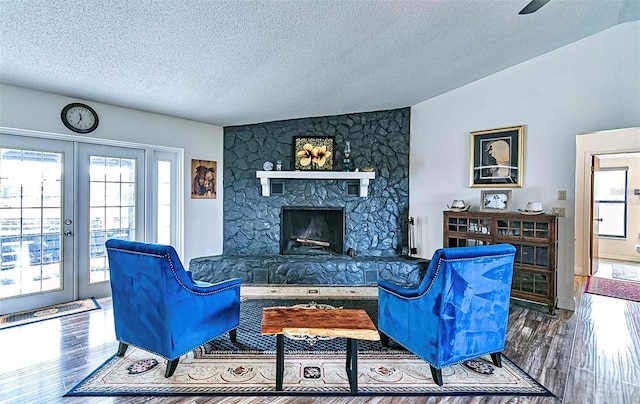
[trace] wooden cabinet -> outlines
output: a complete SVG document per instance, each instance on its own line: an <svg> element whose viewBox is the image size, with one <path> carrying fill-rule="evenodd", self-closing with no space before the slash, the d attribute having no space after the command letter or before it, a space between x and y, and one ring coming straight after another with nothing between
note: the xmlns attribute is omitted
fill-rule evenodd
<svg viewBox="0 0 640 404"><path fill-rule="evenodd" d="M557 258L557 216L548 214L532 215L527 215L519 213L465 212L444 211L443 233L444 237L443 247L457 247L506 243L513 245L516 249L511 297L531 301L548 305L548 313L554 314L557 301L556 284Z"/></svg>

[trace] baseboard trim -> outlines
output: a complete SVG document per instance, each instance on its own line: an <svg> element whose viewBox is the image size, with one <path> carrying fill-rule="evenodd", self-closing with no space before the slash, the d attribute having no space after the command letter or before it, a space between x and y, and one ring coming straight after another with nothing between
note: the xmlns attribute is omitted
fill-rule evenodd
<svg viewBox="0 0 640 404"><path fill-rule="evenodd" d="M602 259L607 259L617 261L624 261L633 262L637 263L640 262L640 257L622 256L613 255L605 254L600 254L599 258Z"/></svg>
<svg viewBox="0 0 640 404"><path fill-rule="evenodd" d="M574 297L570 298L560 297L557 300L557 307L561 309L569 310L570 311L575 311L576 309L576 304L575 299Z"/></svg>

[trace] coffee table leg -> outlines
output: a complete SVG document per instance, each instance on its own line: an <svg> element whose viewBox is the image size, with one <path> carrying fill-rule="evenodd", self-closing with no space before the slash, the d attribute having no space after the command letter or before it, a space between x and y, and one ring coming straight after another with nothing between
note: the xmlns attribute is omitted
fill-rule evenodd
<svg viewBox="0 0 640 404"><path fill-rule="evenodd" d="M276 337L276 391L282 391L283 378L284 366L284 334L277 334Z"/></svg>
<svg viewBox="0 0 640 404"><path fill-rule="evenodd" d="M358 390L357 381L358 374L357 367L357 339L347 338L346 357L346 370L348 377L350 388L351 394L357 394Z"/></svg>

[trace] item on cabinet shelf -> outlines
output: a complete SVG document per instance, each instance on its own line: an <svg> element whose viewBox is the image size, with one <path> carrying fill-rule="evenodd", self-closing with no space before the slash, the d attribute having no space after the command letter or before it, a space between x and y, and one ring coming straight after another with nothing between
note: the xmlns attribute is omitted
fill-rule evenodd
<svg viewBox="0 0 640 404"><path fill-rule="evenodd" d="M282 169L282 162L281 160L277 160L276 163L276 169L277 171L281 171Z"/></svg>
<svg viewBox="0 0 640 404"><path fill-rule="evenodd" d="M361 169L363 170L361 171L366 172L372 172L375 170L371 167L365 167Z"/></svg>
<svg viewBox="0 0 640 404"><path fill-rule="evenodd" d="M346 171L351 171L351 160L350 156L351 152L350 141L346 141L345 144L343 163L344 167L343 170Z"/></svg>
<svg viewBox="0 0 640 404"><path fill-rule="evenodd" d="M270 171L273 170L273 163L270 161L265 161L263 165L263 169L266 171Z"/></svg>
<svg viewBox="0 0 640 404"><path fill-rule="evenodd" d="M511 200L512 190L482 190L481 193L481 204L480 211L507 212L511 210Z"/></svg>
<svg viewBox="0 0 640 404"><path fill-rule="evenodd" d="M470 208L470 204L466 204L464 200L459 200L455 199L451 204L446 206L452 211L456 212L460 212L468 210Z"/></svg>
<svg viewBox="0 0 640 404"><path fill-rule="evenodd" d="M528 202L525 208L526 209L518 209L519 212L528 215L536 215L540 214L545 213L545 210L544 210L541 202Z"/></svg>

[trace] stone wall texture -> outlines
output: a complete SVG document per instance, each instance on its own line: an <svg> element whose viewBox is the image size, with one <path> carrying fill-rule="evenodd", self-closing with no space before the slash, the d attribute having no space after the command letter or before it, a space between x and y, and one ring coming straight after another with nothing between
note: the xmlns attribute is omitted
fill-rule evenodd
<svg viewBox="0 0 640 404"><path fill-rule="evenodd" d="M224 128L224 254L269 255L279 253L281 206L306 207L344 207L346 219L345 228L345 249L353 248L357 256L374 256L387 257L400 255L402 247L407 245L407 218L408 212L410 111L409 107L400 109L322 117L306 118ZM345 141L351 142L352 167L373 167L377 177L369 184L369 195L365 198L347 195L347 180L284 180L284 194L263 197L256 171L261 170L264 162L282 160L284 170L293 170L293 140L294 136L333 136L335 140L334 170L341 171Z"/></svg>

